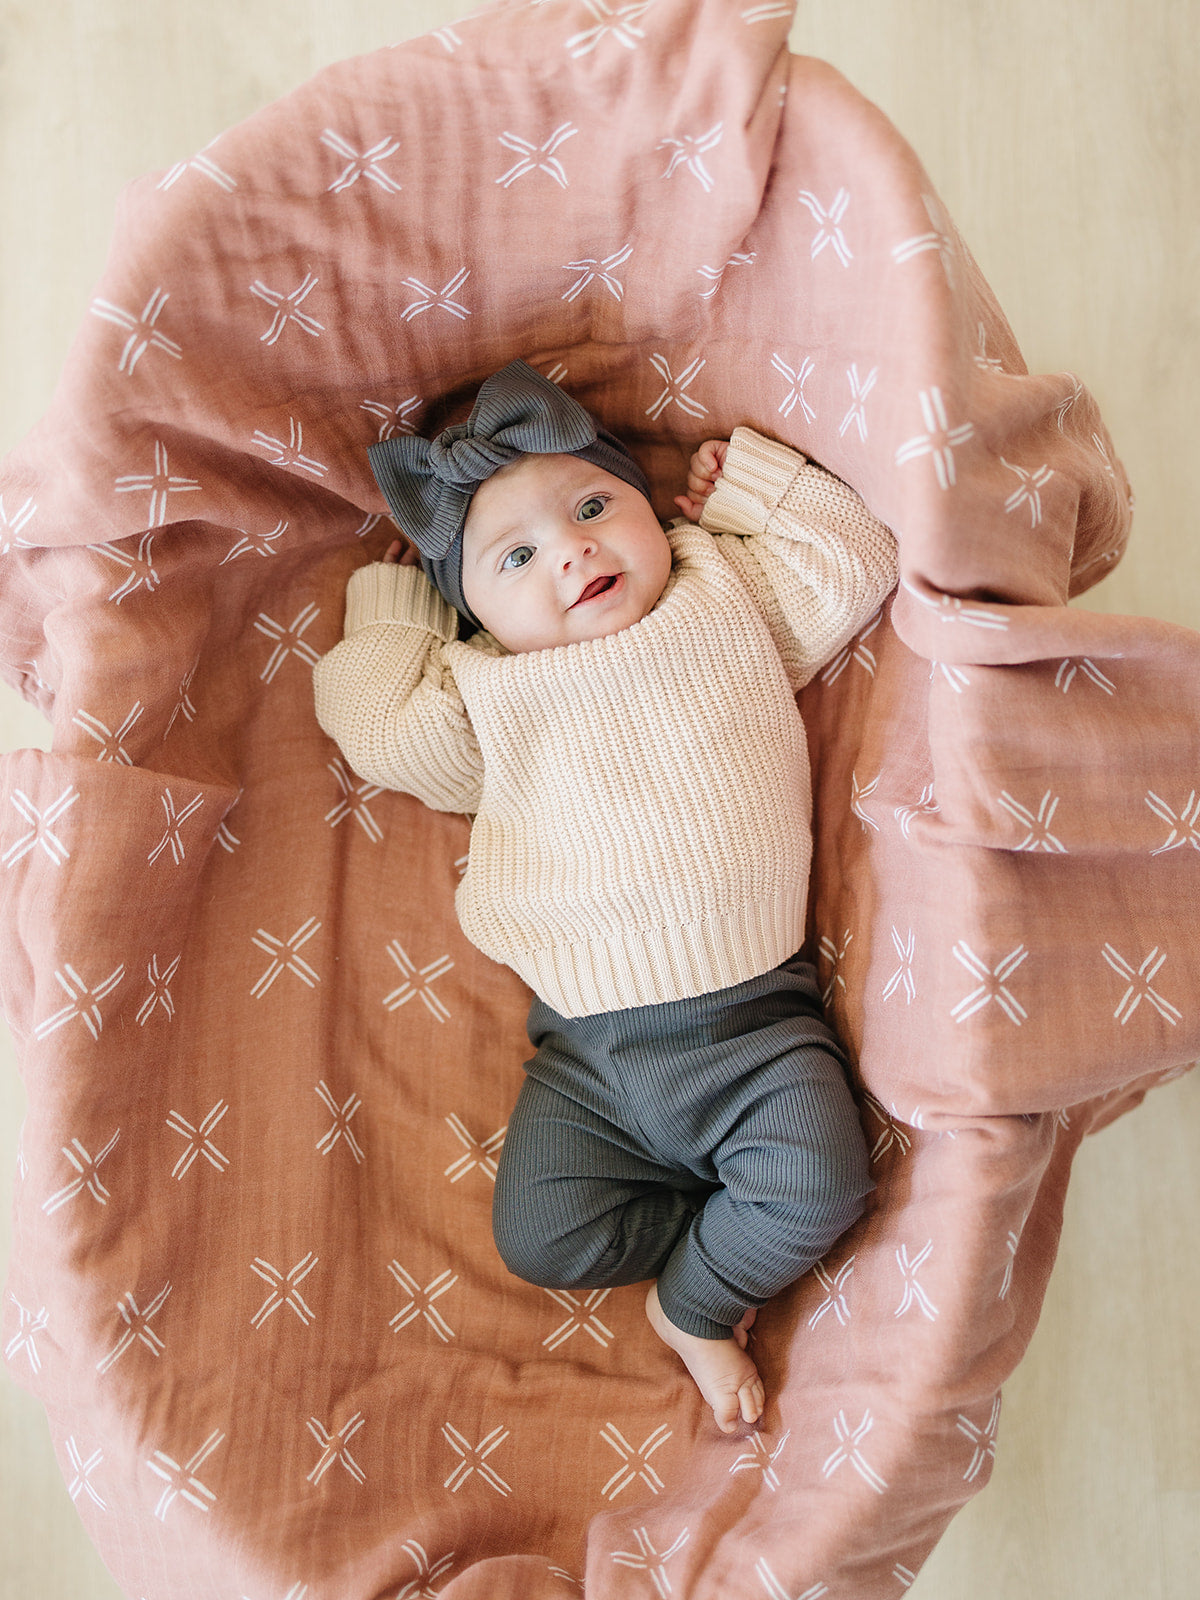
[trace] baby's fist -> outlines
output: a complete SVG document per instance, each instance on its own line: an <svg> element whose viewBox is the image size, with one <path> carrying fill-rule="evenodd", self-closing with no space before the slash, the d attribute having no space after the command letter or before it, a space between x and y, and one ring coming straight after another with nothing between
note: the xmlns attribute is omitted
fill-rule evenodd
<svg viewBox="0 0 1200 1600"><path fill-rule="evenodd" d="M674 502L691 521L698 520L705 502L712 492L721 473L729 446L728 441L710 440L703 443L692 456L688 473L688 493L677 497Z"/></svg>

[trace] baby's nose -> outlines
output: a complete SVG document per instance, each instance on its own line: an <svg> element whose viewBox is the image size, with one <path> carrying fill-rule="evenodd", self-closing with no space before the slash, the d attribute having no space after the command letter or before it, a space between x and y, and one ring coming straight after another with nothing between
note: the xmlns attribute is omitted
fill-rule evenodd
<svg viewBox="0 0 1200 1600"><path fill-rule="evenodd" d="M588 535L574 532L564 538L560 551L560 559L563 570L568 570L575 561L587 558L595 554L598 547L596 541Z"/></svg>

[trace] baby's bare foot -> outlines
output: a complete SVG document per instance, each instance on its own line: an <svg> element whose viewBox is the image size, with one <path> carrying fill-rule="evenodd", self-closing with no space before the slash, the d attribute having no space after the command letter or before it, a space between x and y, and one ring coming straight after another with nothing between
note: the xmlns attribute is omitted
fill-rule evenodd
<svg viewBox="0 0 1200 1600"><path fill-rule="evenodd" d="M733 1432L739 1419L751 1425L761 1417L765 1403L765 1391L757 1369L745 1349L748 1331L756 1313L750 1310L728 1339L710 1339L688 1334L670 1321L661 1307L656 1286L652 1286L647 1296L646 1307L648 1319L658 1336L681 1357L707 1403L711 1405L718 1427L725 1433Z"/></svg>

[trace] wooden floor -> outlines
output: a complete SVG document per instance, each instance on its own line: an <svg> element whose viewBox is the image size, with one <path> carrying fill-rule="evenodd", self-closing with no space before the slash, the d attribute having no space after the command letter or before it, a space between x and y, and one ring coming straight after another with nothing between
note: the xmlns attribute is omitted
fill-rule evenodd
<svg viewBox="0 0 1200 1600"><path fill-rule="evenodd" d="M1003 304L1033 370L1075 370L1097 395L1138 494L1135 535L1127 560L1085 603L1200 626L1200 39L1200 0L801 0L791 48L829 59L890 115L915 147ZM909 1593L930 1600L1197 1600L1200 1568L1200 1074L1158 1090L1143 1108L1085 1146L1076 1169L1060 1261L1032 1349L1007 1387L993 1484L960 1515ZM226 126L298 84L324 63L436 27L473 8L473 0L189 0L149 6L142 0L2 0L0 17L0 452L17 442L44 407L104 256L116 193L125 180L195 152ZM87 1544L53 1460L40 1412L6 1377L0 1378L0 1600L109 1600L119 1594ZM0 1067L0 1189L11 1183L23 1097L6 1037ZM0 750L47 742L43 723L0 687Z"/></svg>

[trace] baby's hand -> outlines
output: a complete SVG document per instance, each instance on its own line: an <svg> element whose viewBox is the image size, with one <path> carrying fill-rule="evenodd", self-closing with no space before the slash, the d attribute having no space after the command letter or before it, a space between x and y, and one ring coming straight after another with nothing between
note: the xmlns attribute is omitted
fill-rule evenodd
<svg viewBox="0 0 1200 1600"><path fill-rule="evenodd" d="M384 564L398 564L404 566L418 565L419 555L415 548L402 539L396 538L388 548L383 558Z"/></svg>
<svg viewBox="0 0 1200 1600"><path fill-rule="evenodd" d="M688 493L676 497L674 502L690 520L697 521L709 496L721 474L729 446L728 441L710 440L702 444L691 458L688 475Z"/></svg>

